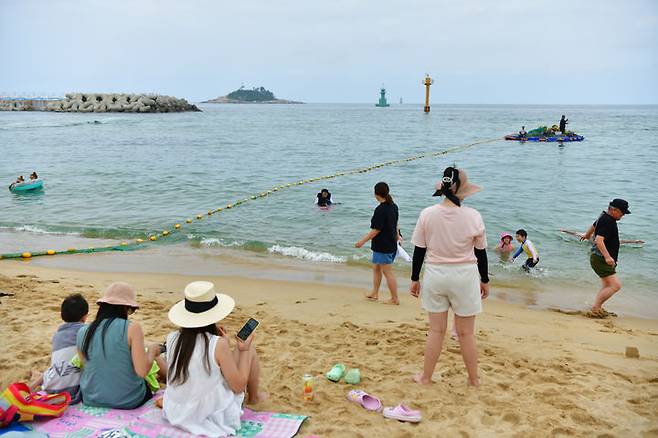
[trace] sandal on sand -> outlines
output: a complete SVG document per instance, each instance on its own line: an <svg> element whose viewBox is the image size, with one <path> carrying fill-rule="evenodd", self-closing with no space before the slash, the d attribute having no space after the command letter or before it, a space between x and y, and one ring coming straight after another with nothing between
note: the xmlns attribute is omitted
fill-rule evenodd
<svg viewBox="0 0 658 438"><path fill-rule="evenodd" d="M345 382L349 384L355 385L360 383L360 371L358 368L354 368L349 370L345 376Z"/></svg>
<svg viewBox="0 0 658 438"><path fill-rule="evenodd" d="M382 406L381 401L377 398L368 394L361 390L351 390L347 395L347 399L351 401L359 404L365 409L371 411L379 412L382 410Z"/></svg>
<svg viewBox="0 0 658 438"><path fill-rule="evenodd" d="M336 382L337 382L344 376L346 367L345 366L345 365L341 363L338 363L334 365L330 371L326 373L326 378L331 381Z"/></svg>
<svg viewBox="0 0 658 438"><path fill-rule="evenodd" d="M412 410L405 405L401 403L395 407L384 408L383 412L383 416L387 418L394 419L401 421L416 423L421 421L421 412L416 410Z"/></svg>

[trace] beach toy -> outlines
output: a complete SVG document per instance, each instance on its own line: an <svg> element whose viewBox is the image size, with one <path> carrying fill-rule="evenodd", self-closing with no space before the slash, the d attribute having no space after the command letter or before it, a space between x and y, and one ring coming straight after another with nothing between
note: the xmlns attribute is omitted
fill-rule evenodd
<svg viewBox="0 0 658 438"><path fill-rule="evenodd" d="M400 403L397 407L390 407L384 408L383 412L383 416L390 419L395 419L400 421L416 423L421 421L422 416L420 411L410 409L404 404Z"/></svg>
<svg viewBox="0 0 658 438"><path fill-rule="evenodd" d="M336 382L337 382L344 376L346 368L344 364L340 363L338 363L334 365L330 371L326 373L326 378L331 381Z"/></svg>
<svg viewBox="0 0 658 438"><path fill-rule="evenodd" d="M381 401L377 398L368 394L364 391L360 390L350 390L347 395L347 399L351 401L360 405L367 410L372 411L379 412L382 410L382 406Z"/></svg>
<svg viewBox="0 0 658 438"><path fill-rule="evenodd" d="M9 190L14 193L18 193L25 192L35 191L39 190L43 188L43 181L39 179L35 179L37 180L22 182L24 183L13 183L9 186Z"/></svg>
<svg viewBox="0 0 658 438"><path fill-rule="evenodd" d="M349 384L355 385L360 383L360 370L357 368L353 368L348 371L345 376L345 382Z"/></svg>

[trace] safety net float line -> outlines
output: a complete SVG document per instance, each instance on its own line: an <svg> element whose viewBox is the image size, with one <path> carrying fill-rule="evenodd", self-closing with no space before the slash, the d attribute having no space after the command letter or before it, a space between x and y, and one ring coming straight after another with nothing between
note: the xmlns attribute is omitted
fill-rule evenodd
<svg viewBox="0 0 658 438"><path fill-rule="evenodd" d="M170 236L182 230L184 224L193 224L195 220L200 222L204 217L214 215L226 210L237 208L251 201L266 197L274 193L303 185L320 181L333 179L344 176L366 173L397 164L402 164L426 158L433 158L461 151L471 147L500 140L499 138L494 138L457 146L437 152L428 152L405 158L387 161L364 167L338 172L328 175L281 184L265 191L259 192L212 210L208 210L205 214L198 214L192 218L188 218L183 222L174 224L171 228L139 238L129 242L125 241L115 245L81 248L71 248L60 250L52 250L30 251L0 254L0 259L28 259L40 256L50 256L66 254L89 254L113 251L124 251L145 248L148 244Z"/></svg>

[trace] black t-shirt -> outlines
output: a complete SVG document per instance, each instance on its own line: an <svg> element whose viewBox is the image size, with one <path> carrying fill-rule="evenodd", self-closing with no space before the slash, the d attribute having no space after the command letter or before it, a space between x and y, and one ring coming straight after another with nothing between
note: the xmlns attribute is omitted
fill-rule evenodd
<svg viewBox="0 0 658 438"><path fill-rule="evenodd" d="M371 228L381 231L372 240L371 247L373 251L385 253L392 253L397 251L397 235L398 213L398 208L396 204L392 203L381 203L375 210L371 222Z"/></svg>
<svg viewBox="0 0 658 438"><path fill-rule="evenodd" d="M604 239L604 244L610 255L615 261L618 261L618 254L620 245L618 231L617 221L605 212L604 211L594 224L595 229L594 236L602 236ZM593 250L598 254L599 252L595 244Z"/></svg>

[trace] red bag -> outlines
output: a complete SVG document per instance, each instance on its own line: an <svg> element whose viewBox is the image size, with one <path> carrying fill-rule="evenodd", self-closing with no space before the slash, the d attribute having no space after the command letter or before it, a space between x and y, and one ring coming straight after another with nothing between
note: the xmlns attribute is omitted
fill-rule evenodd
<svg viewBox="0 0 658 438"><path fill-rule="evenodd" d="M52 418L61 416L71 402L71 397L68 392L64 392L57 394L46 394L30 393L29 387L23 383L13 383L0 396L0 427L5 427L15 421L22 422L34 420L36 418Z"/></svg>

